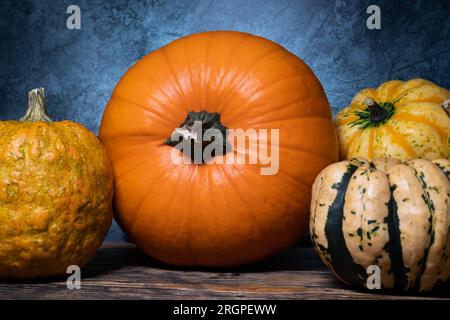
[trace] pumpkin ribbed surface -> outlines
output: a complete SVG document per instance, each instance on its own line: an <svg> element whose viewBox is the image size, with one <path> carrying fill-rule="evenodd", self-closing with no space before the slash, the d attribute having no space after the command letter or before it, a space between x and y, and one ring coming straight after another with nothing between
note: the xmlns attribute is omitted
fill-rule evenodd
<svg viewBox="0 0 450 320"><path fill-rule="evenodd" d="M280 46L268 40L248 34L230 31L202 33L182 38L146 56L134 65L119 82L106 108L101 126L100 137L112 159L116 191L115 203L117 220L133 241L151 256L168 263L179 265L227 266L249 263L267 256L297 241L307 228L310 188L318 171L338 159L337 140L329 105L320 83L309 68L298 58ZM211 114L218 113L224 127L232 129L279 129L279 173L272 175L260 175L261 165L227 163L227 159L233 152L225 154L223 164L174 164L171 160L172 147L164 143L190 112L197 117L204 112Z"/></svg>

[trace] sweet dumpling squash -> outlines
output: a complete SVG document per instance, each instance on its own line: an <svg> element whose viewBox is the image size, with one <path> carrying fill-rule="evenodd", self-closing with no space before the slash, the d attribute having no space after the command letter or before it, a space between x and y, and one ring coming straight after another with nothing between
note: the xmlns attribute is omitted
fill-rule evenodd
<svg viewBox="0 0 450 320"><path fill-rule="evenodd" d="M323 261L344 282L359 286L366 286L367 267L371 265L379 266L381 273L381 284L383 288L401 290L426 291L431 290L450 277L450 160L444 159L431 161L422 159L416 159L405 162L395 159L377 159L372 162L355 158L330 165L319 174L313 186L311 207L310 232L315 248Z"/></svg>

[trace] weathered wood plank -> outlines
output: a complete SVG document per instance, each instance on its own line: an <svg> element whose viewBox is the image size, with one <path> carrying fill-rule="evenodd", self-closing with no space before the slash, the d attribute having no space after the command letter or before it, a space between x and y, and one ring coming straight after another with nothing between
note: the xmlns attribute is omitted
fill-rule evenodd
<svg viewBox="0 0 450 320"><path fill-rule="evenodd" d="M432 297L416 296L402 296L354 290L342 285L323 265L310 247L292 247L263 262L234 270L208 270L176 269L162 264L146 256L131 244L104 244L91 263L82 270L82 290L68 290L64 279L52 279L44 281L0 283L0 299L7 299L427 299L431 298L450 299L450 292L444 290Z"/></svg>

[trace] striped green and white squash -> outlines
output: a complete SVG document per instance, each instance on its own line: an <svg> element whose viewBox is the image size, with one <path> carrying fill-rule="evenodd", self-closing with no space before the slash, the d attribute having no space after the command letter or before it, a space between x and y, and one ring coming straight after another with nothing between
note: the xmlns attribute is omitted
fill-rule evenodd
<svg viewBox="0 0 450 320"><path fill-rule="evenodd" d="M364 159L355 158L330 165L318 175L313 186L311 207L310 232L315 249L325 264L344 282L353 285L366 287L367 267L374 264L381 268L381 288L403 291L430 291L450 277L450 161L446 159L432 160L416 159L403 162L396 159L377 159L370 162Z"/></svg>

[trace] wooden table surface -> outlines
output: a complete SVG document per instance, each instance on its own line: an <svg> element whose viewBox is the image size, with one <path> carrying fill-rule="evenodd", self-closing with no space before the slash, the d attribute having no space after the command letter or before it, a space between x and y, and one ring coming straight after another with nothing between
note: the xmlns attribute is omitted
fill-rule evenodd
<svg viewBox="0 0 450 320"><path fill-rule="evenodd" d="M213 270L181 270L166 266L146 256L131 244L115 244L109 243L102 246L90 264L82 269L81 290L68 290L65 279L31 282L18 282L0 283L0 299L437 299L450 299L450 292L448 288L430 296L401 296L369 291L360 291L351 289L337 281L331 273L326 269L310 247L292 247L263 262L234 270L221 271Z"/></svg>

